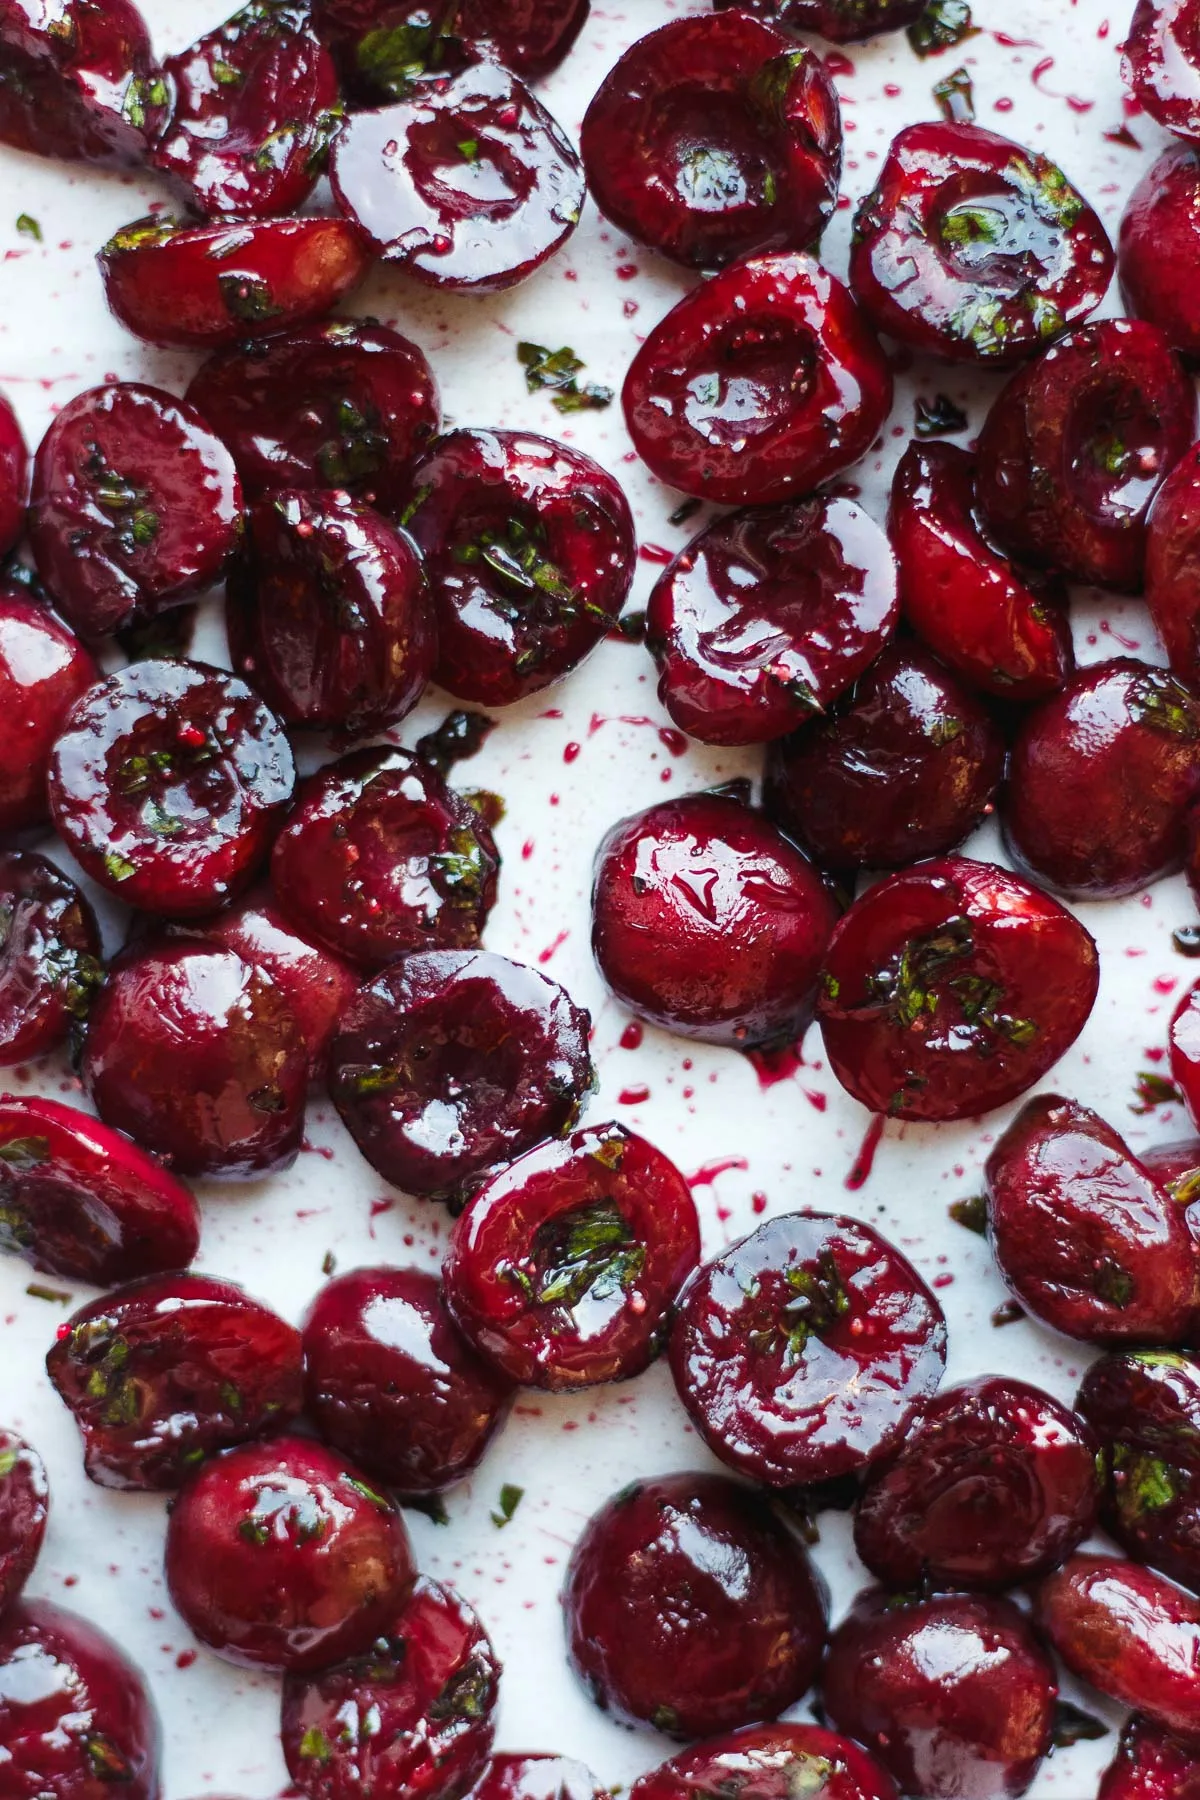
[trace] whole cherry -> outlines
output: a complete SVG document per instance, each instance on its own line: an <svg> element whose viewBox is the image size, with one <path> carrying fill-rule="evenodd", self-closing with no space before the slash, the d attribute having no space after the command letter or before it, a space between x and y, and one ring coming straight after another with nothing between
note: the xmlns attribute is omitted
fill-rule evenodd
<svg viewBox="0 0 1200 1800"><path fill-rule="evenodd" d="M1200 158L1194 144L1175 144L1145 174L1128 201L1120 226L1118 267L1122 297L1128 314L1160 328L1176 351L1193 363L1200 355L1200 312L1187 274L1200 250L1200 228L1195 220L1200 193ZM1195 74L1200 87L1200 71Z"/></svg>
<svg viewBox="0 0 1200 1800"><path fill-rule="evenodd" d="M802 1722L782 1722L754 1725L685 1750L638 1779L631 1790L632 1800L687 1800L699 1793L754 1794L758 1800L791 1800L806 1789L820 1800L894 1800L896 1790L888 1773L861 1746L828 1730Z"/></svg>
<svg viewBox="0 0 1200 1800"><path fill-rule="evenodd" d="M1135 1714L1123 1729L1117 1753L1101 1780L1096 1800L1200 1800L1200 1755L1142 1716Z"/></svg>
<svg viewBox="0 0 1200 1800"><path fill-rule="evenodd" d="M71 707L99 676L91 656L71 631L23 587L0 580L0 841L11 841L50 823L47 781L53 748Z"/></svg>
<svg viewBox="0 0 1200 1800"><path fill-rule="evenodd" d="M105 0L101 7L84 0L64 0L50 8L40 0L6 0L0 20L0 141L37 155L121 167L142 163L167 119L172 92L154 60L148 28L132 0Z"/></svg>
<svg viewBox="0 0 1200 1800"><path fill-rule="evenodd" d="M45 858L35 852L0 851L0 1066L14 1065L46 1055L77 1033L86 1020L94 995L104 979L99 928L91 907L78 886Z"/></svg>
<svg viewBox="0 0 1200 1800"><path fill-rule="evenodd" d="M1140 104L1152 118L1182 138L1200 139L1200 19L1195 0L1138 0L1123 48L1122 73Z"/></svg>
<svg viewBox="0 0 1200 1800"><path fill-rule="evenodd" d="M346 85L355 101L374 102L406 93L415 73L433 74L456 66L481 51L524 78L536 80L552 71L567 55L588 17L591 0L429 0L315 0L316 27L335 48Z"/></svg>
<svg viewBox="0 0 1200 1800"><path fill-rule="evenodd" d="M924 0L749 0L746 10L794 28L810 30L836 42L858 41L879 33L898 29L916 21L925 8ZM719 10L735 5L742 7L746 0L713 0Z"/></svg>

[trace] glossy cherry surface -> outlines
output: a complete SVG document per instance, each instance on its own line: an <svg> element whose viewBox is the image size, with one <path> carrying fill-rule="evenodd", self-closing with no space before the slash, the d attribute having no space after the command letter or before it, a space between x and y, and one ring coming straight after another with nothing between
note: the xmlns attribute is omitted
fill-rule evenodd
<svg viewBox="0 0 1200 1800"><path fill-rule="evenodd" d="M98 677L96 665L79 640L46 608L20 586L8 584L0 576L0 841L21 836L50 822L46 787L52 749L72 705Z"/></svg>
<svg viewBox="0 0 1200 1800"><path fill-rule="evenodd" d="M807 1722L754 1725L683 1751L640 1778L631 1789L632 1800L696 1800L700 1794L722 1794L736 1800L789 1800L806 1789L817 1800L894 1800L896 1789L886 1771L858 1744Z"/></svg>
<svg viewBox="0 0 1200 1800"><path fill-rule="evenodd" d="M1200 224L1196 223L1200 194L1200 162L1194 145L1175 144L1148 170L1130 197L1120 227L1118 265L1122 298L1128 314L1157 326L1190 364L1200 357L1200 312L1188 274L1200 252ZM1196 70L1197 84L1200 89L1200 70Z"/></svg>
<svg viewBox="0 0 1200 1800"><path fill-rule="evenodd" d="M1163 1729L1138 1715L1134 1715L1124 1727L1116 1755L1101 1779L1096 1800L1200 1800L1200 1754L1190 1750Z"/></svg>
<svg viewBox="0 0 1200 1800"><path fill-rule="evenodd" d="M16 543L23 529L28 483L28 454L20 424L9 401L0 392L0 555L6 555Z"/></svg>
<svg viewBox="0 0 1200 1800"><path fill-rule="evenodd" d="M924 0L749 0L746 10L796 28L812 31L836 42L861 40L882 32L898 29L916 20L924 9ZM719 11L736 4L734 0L713 0ZM735 0L739 7L745 5L745 0Z"/></svg>
<svg viewBox="0 0 1200 1800"><path fill-rule="evenodd" d="M572 1553L562 1594L571 1664L599 1706L622 1721L650 1723L672 1737L712 1736L779 1713L802 1697L815 1675L825 1638L825 1601L803 1549L764 1499L724 1476L686 1473L633 1484L615 1495L591 1517Z"/></svg>
<svg viewBox="0 0 1200 1800"><path fill-rule="evenodd" d="M6 0L0 16L0 140L34 154L120 167L140 163L166 120L170 91L155 63L148 29L132 0L105 0L102 6L83 0Z"/></svg>
<svg viewBox="0 0 1200 1800"><path fill-rule="evenodd" d="M606 1791L587 1767L575 1759L544 1752L510 1753L493 1755L472 1792L476 1800L606 1800Z"/></svg>
<svg viewBox="0 0 1200 1800"><path fill-rule="evenodd" d="M1123 48L1122 73L1146 113L1169 130L1184 138L1200 138L1200 13L1194 0L1138 0Z"/></svg>
<svg viewBox="0 0 1200 1800"><path fill-rule="evenodd" d="M38 1058L59 1046L87 1017L93 996L103 979L100 933L90 905L76 884L45 858L33 852L0 852L0 1067Z"/></svg>
<svg viewBox="0 0 1200 1800"><path fill-rule="evenodd" d="M38 1557L44 1536L49 1507L49 1486L44 1465L36 1450L15 1433L0 1426L0 1618L18 1600Z"/></svg>
<svg viewBox="0 0 1200 1800"><path fill-rule="evenodd" d="M1145 569L1145 597L1156 630L1166 650L1172 670L1186 682L1200 686L1200 448L1194 448L1176 465L1160 490L1149 515Z"/></svg>
<svg viewBox="0 0 1200 1800"><path fill-rule="evenodd" d="M528 80L547 75L568 53L589 15L590 0L432 0L316 0L316 23L338 52L343 75L355 99L382 99L406 92L415 72L431 73L458 66L469 54L484 52Z"/></svg>

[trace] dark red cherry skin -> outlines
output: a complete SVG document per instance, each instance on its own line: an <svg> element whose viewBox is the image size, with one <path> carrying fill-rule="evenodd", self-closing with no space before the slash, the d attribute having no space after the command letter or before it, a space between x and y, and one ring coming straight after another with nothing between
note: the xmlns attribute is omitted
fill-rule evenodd
<svg viewBox="0 0 1200 1800"><path fill-rule="evenodd" d="M978 447L977 496L984 523L1007 552L1076 580L1122 591L1137 591L1142 584L1147 513L1158 488L1195 437L1196 394L1165 334L1142 321L1109 319L1077 329L1009 381L991 408Z"/></svg>
<svg viewBox="0 0 1200 1800"><path fill-rule="evenodd" d="M967 688L920 643L906 639L890 644L827 718L769 747L764 798L769 815L826 869L899 868L925 857L944 855L961 843L986 812L1005 770L1005 736L985 703Z"/></svg>
<svg viewBox="0 0 1200 1800"><path fill-rule="evenodd" d="M97 256L109 307L127 330L151 343L207 350L274 335L317 320L361 283L371 266L372 255L357 230L343 218L307 217L190 226L173 219L149 217L122 229L104 247Z"/></svg>
<svg viewBox="0 0 1200 1800"><path fill-rule="evenodd" d="M891 408L892 380L887 359L848 290L809 256L780 252L738 263L686 295L648 335L629 369L623 388L624 415L637 452L660 480L694 496L723 505L763 505L802 496L856 462L869 448Z"/></svg>
<svg viewBox="0 0 1200 1800"><path fill-rule="evenodd" d="M913 442L899 462L892 488L888 526L898 568L901 607L907 623L958 676L985 694L1011 702L1034 702L1059 690L1075 665L1065 593L1060 583L1020 571L987 541L975 503L973 456L956 445Z"/></svg>
<svg viewBox="0 0 1200 1800"><path fill-rule="evenodd" d="M511 1753L493 1755L472 1792L475 1800L607 1800L607 1792L588 1768L576 1759L545 1752Z"/></svg>
<svg viewBox="0 0 1200 1800"><path fill-rule="evenodd" d="M890 1776L866 1751L848 1739L808 1723L783 1722L751 1726L683 1751L640 1778L631 1788L631 1800L697 1800L704 1794L723 1794L731 1800L790 1800L807 1789L819 1800L895 1800L896 1790Z"/></svg>
<svg viewBox="0 0 1200 1800"><path fill-rule="evenodd" d="M0 1618L18 1601L39 1554L45 1531L49 1507L49 1488L45 1467L37 1451L12 1431L0 1427Z"/></svg>
<svg viewBox="0 0 1200 1800"><path fill-rule="evenodd" d="M700 1256L699 1226L691 1191L676 1167L654 1146L617 1124L581 1129L563 1141L542 1144L489 1179L456 1221L443 1267L446 1301L454 1320L477 1350L514 1382L553 1391L569 1391L639 1374L662 1349L675 1297Z"/></svg>
<svg viewBox="0 0 1200 1800"><path fill-rule="evenodd" d="M1075 1041L1092 1011L1098 988L1099 963L1094 939L1072 915L1032 885L992 864L947 857L892 875L865 893L838 923L827 955L816 1007L830 1063L842 1086L871 1110L913 1120L940 1121L970 1117L1004 1105L1041 1079Z"/></svg>
<svg viewBox="0 0 1200 1800"><path fill-rule="evenodd" d="M426 560L436 606L439 646L435 680L458 698L489 706L509 704L558 680L581 662L609 631L622 610L635 568L636 540L629 504L614 478L585 453L534 433L472 429L453 432L440 439L412 473L413 496L404 517Z"/></svg>
<svg viewBox="0 0 1200 1800"><path fill-rule="evenodd" d="M21 1255L39 1271L104 1287L187 1267L197 1251L200 1232L199 1212L191 1192L150 1156L118 1132L81 1111L47 1099L1 1095L0 1100L0 1248Z"/></svg>
<svg viewBox="0 0 1200 1800"><path fill-rule="evenodd" d="M6 584L0 576L0 842L20 837L49 823L47 780L53 747L73 703L99 678L95 662L79 640L48 610L19 586Z"/></svg>
<svg viewBox="0 0 1200 1800"><path fill-rule="evenodd" d="M1123 49L1122 74L1146 113L1173 133L1184 138L1200 138L1200 21L1195 0L1138 0Z"/></svg>
<svg viewBox="0 0 1200 1800"><path fill-rule="evenodd" d="M0 1066L10 1066L40 1057L59 1047L87 1016L93 997L103 978L100 934L93 911L80 889L51 862L31 851L0 852Z"/></svg>
<svg viewBox="0 0 1200 1800"><path fill-rule="evenodd" d="M345 1657L362 1654L384 1632L412 1589L416 1571L406 1529L392 1501L377 1491L358 1468L313 1439L286 1436L234 1448L202 1464L180 1491L169 1515L165 1565L168 1590L175 1606L200 1641L230 1662L275 1669L321 1670Z"/></svg>
<svg viewBox="0 0 1200 1800"><path fill-rule="evenodd" d="M588 1046L590 1019L563 988L535 970L482 950L448 950L408 955L362 986L343 1011L330 1049L330 1095L363 1156L385 1179L409 1194L448 1197L498 1164L506 1163L544 1139L569 1132L594 1081Z"/></svg>
<svg viewBox="0 0 1200 1800"><path fill-rule="evenodd" d="M16 543L24 527L29 469L28 453L20 426L12 407L4 396L0 393L0 555L6 555Z"/></svg>
<svg viewBox="0 0 1200 1800"><path fill-rule="evenodd" d="M1200 1257L1182 1208L1136 1158L1116 1131L1090 1109L1051 1094L1030 1099L997 1143L987 1162L989 1236L1002 1276L1024 1306L1064 1335L1100 1344L1176 1344L1186 1336L1196 1302Z"/></svg>
<svg viewBox="0 0 1200 1800"><path fill-rule="evenodd" d="M1194 1125L1200 1118L1200 982L1186 992L1178 1004L1171 1022L1169 1037L1171 1078L1179 1089Z"/></svg>
<svg viewBox="0 0 1200 1800"><path fill-rule="evenodd" d="M439 428L440 408L435 378L423 353L415 344L386 326L362 320L334 319L303 327L284 336L234 346L211 357L193 377L186 398L207 419L230 449L249 497L255 498L267 491L338 487L390 513L400 513L410 497L410 468Z"/></svg>
<svg viewBox="0 0 1200 1800"><path fill-rule="evenodd" d="M1060 691L1024 718L1012 747L1002 813L1006 846L1020 867L1044 886L1075 899L1099 899L1134 893L1183 866L1186 844L1186 811L1200 794L1200 698L1174 676L1127 657L1077 670Z"/></svg>
<svg viewBox="0 0 1200 1800"><path fill-rule="evenodd" d="M355 751L321 770L302 786L294 811L273 852L272 881L280 906L302 933L361 967L376 968L415 950L474 948L495 898L499 860L489 826L462 795L449 788L433 768L407 751L383 748Z"/></svg>
<svg viewBox="0 0 1200 1800"><path fill-rule="evenodd" d="M1050 1747L1057 1694L1055 1670L1024 1615L1011 1601L995 1596L956 1594L900 1599L874 1588L863 1593L831 1639L822 1675L821 1702L832 1726L863 1744L889 1770L901 1792L931 1800L982 1800L1025 1793Z"/></svg>
<svg viewBox="0 0 1200 1800"><path fill-rule="evenodd" d="M1196 218L1200 192L1200 164L1194 144L1175 144L1147 171L1129 199L1120 226L1118 267L1122 297L1128 314L1160 328L1175 349L1191 363L1200 357L1200 310L1189 274L1200 254L1200 227Z"/></svg>
<svg viewBox="0 0 1200 1800"><path fill-rule="evenodd" d="M5 0L0 10L0 140L33 154L118 167L142 163L166 118L171 91L156 65L146 24L131 0L104 0L102 7L85 0Z"/></svg>
<svg viewBox="0 0 1200 1800"><path fill-rule="evenodd" d="M231 454L194 409L160 389L133 383L117 383L80 394L55 417L36 454L29 528L38 573L68 621L86 639L95 640L185 599L218 581L241 534L242 492Z"/></svg>
<svg viewBox="0 0 1200 1800"><path fill-rule="evenodd" d="M1172 670L1186 682L1200 684L1200 447L1196 447L1177 464L1161 488L1150 513L1146 540L1145 597L1157 632L1167 652Z"/></svg>
<svg viewBox="0 0 1200 1800"><path fill-rule="evenodd" d="M4 1756L6 1795L23 1800L112 1800L115 1786L124 1800L155 1800L159 1793L160 1726L154 1704L141 1674L116 1642L87 1620L41 1599L17 1603L0 1622L0 1748Z"/></svg>
<svg viewBox="0 0 1200 1800"><path fill-rule="evenodd" d="M485 52L527 81L549 74L567 55L589 14L591 0L316 0L316 26L334 46L349 93L376 101L403 94L411 83L413 65L431 72L458 65L468 52Z"/></svg>
<svg viewBox="0 0 1200 1800"><path fill-rule="evenodd" d="M501 1666L477 1614L450 1588L421 1576L408 1599L383 1628L369 1652L311 1675L290 1673L283 1686L281 1736L284 1755L293 1783L311 1800L380 1800L403 1795L408 1800L461 1800L484 1771L493 1741Z"/></svg>
<svg viewBox="0 0 1200 1800"><path fill-rule="evenodd" d="M697 1429L716 1456L747 1477L778 1489L806 1485L859 1472L896 1449L916 1423L944 1373L947 1331L939 1304L907 1260L870 1227L852 1219L798 1212L774 1218L700 1268L679 1298L670 1344L671 1369L678 1391Z"/></svg>
<svg viewBox="0 0 1200 1800"><path fill-rule="evenodd" d="M893 632L898 612L895 562L883 532L855 503L840 496L816 496L784 506L748 510L721 518L695 537L654 585L647 610L646 641L659 669L659 697L676 723L695 738L723 746L775 740L823 710L865 670Z"/></svg>
<svg viewBox="0 0 1200 1800"><path fill-rule="evenodd" d="M924 9L924 0L749 0L745 9L793 28L815 32L835 42L857 41L880 33L899 29L916 20ZM718 10L744 4L744 0L713 0Z"/></svg>
<svg viewBox="0 0 1200 1800"><path fill-rule="evenodd" d="M203 217L263 218L297 211L316 183L341 116L334 61L312 30L309 5L288 0L254 0L223 24L165 62L164 73L174 89L171 116L151 158L155 166L181 183L192 208Z"/></svg>
<svg viewBox="0 0 1200 1800"><path fill-rule="evenodd" d="M837 903L816 867L763 816L732 797L712 791L661 802L614 825L598 846L593 888L593 951L608 988L630 1010L676 1034L739 1048L797 1040L811 1021L817 975L837 917Z"/></svg>
<svg viewBox="0 0 1200 1800"><path fill-rule="evenodd" d="M180 1173L217 1179L250 1179L291 1166L300 1148L308 1074L308 1049L286 996L264 969L215 944L163 939L137 945L122 956L92 1009L80 1068L84 1087L105 1122L125 1132Z"/></svg>
<svg viewBox="0 0 1200 1800"><path fill-rule="evenodd" d="M454 72L413 83L404 99L380 110L353 114L336 141L330 161L335 202L385 262L399 265L419 281L440 289L492 294L512 287L531 276L574 232L586 193L580 158L554 118L517 77L486 58Z"/></svg>
<svg viewBox="0 0 1200 1800"><path fill-rule="evenodd" d="M204 916L246 888L265 859L295 782L292 752L280 723L248 685L218 668L188 661L160 659L136 663L96 684L74 705L55 746L50 773L50 807L56 827L87 874L120 899L143 910L177 917Z"/></svg>
<svg viewBox="0 0 1200 1800"><path fill-rule="evenodd" d="M1117 1754L1101 1779L1096 1800L1200 1800L1200 1757L1158 1726L1139 1715L1134 1715L1123 1729Z"/></svg>
<svg viewBox="0 0 1200 1800"><path fill-rule="evenodd" d="M826 1635L825 1600L803 1549L763 1497L721 1475L685 1473L633 1484L615 1495L591 1517L572 1553L562 1594L571 1665L598 1705L624 1722L647 1722L674 1738L710 1737L777 1714L803 1697L816 1672Z"/></svg>
<svg viewBox="0 0 1200 1800"><path fill-rule="evenodd" d="M1003 1588L1049 1571L1065 1559L1094 1527L1097 1505L1096 1440L1076 1415L1042 1390L1008 1377L987 1377L938 1393L893 1459L870 1474L855 1511L854 1542L860 1558L880 1581L895 1589L914 1590L927 1583L935 1587Z"/></svg>
<svg viewBox="0 0 1200 1800"><path fill-rule="evenodd" d="M731 17L710 14L672 21L638 40L608 73L587 109L580 144L590 191L601 211L623 232L689 268L713 269L743 255L816 243L836 204L842 158L841 118L836 89L818 56L775 27L741 12Z"/></svg>

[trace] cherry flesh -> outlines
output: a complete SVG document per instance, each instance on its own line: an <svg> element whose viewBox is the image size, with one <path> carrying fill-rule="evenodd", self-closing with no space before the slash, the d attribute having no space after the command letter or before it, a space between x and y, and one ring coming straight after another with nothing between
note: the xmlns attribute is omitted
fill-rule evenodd
<svg viewBox="0 0 1200 1800"><path fill-rule="evenodd" d="M20 837L49 823L47 780L53 748L72 705L98 679L97 667L83 645L49 610L17 584L9 584L0 575L0 842Z"/></svg>
<svg viewBox="0 0 1200 1800"><path fill-rule="evenodd" d="M979 1115L1007 1103L1041 1079L1077 1038L1093 1009L1100 968L1094 939L1072 915L1035 887L997 866L961 858L945 858L890 876L864 894L836 926L827 956L816 1008L831 1066L843 1087L871 1110L906 1119L942 1121Z"/></svg>
<svg viewBox="0 0 1200 1800"><path fill-rule="evenodd" d="M608 1800L606 1791L587 1767L575 1759L544 1752L518 1753L498 1753L491 1757L482 1776L472 1791L475 1800Z"/></svg>
<svg viewBox="0 0 1200 1800"><path fill-rule="evenodd" d="M489 706L506 705L555 682L579 664L613 627L627 596L635 567L636 539L629 505L616 481L588 455L556 441L525 432L460 429L441 438L412 474L413 499L403 516L425 558L437 609L439 648L436 681L458 698Z"/></svg>
<svg viewBox="0 0 1200 1800"><path fill-rule="evenodd" d="M132 0L104 0L102 7L85 0L63 0L51 7L38 0L7 0L0 21L0 140L35 155L121 167L141 163L165 122L171 93L156 65L146 25Z"/></svg>
<svg viewBox="0 0 1200 1800"><path fill-rule="evenodd" d="M1166 650L1172 670L1186 682L1200 685L1200 447L1189 452L1175 467L1160 490L1149 516L1145 568L1145 596L1156 630Z"/></svg>
<svg viewBox="0 0 1200 1800"><path fill-rule="evenodd" d="M6 555L14 547L24 528L29 469L28 453L21 428L12 407L4 396L0 393L0 556Z"/></svg>
<svg viewBox="0 0 1200 1800"><path fill-rule="evenodd" d="M638 1375L662 1349L676 1296L700 1255L699 1223L690 1189L676 1167L647 1140L612 1124L584 1129L530 1151L486 1182L456 1222L443 1268L447 1304L457 1324L480 1353L512 1380L531 1387L563 1392Z"/></svg>
<svg viewBox="0 0 1200 1800"><path fill-rule="evenodd" d="M1122 1731L1118 1752L1101 1779L1096 1800L1200 1800L1200 1757L1159 1727L1135 1714Z"/></svg>
<svg viewBox="0 0 1200 1800"><path fill-rule="evenodd" d="M1200 312L1188 274L1200 252L1200 228L1195 221L1200 193L1200 159L1193 144L1176 144L1147 172L1130 197L1120 227L1118 265L1122 298L1128 314L1160 328L1176 351L1193 363L1200 355Z"/></svg>
<svg viewBox="0 0 1200 1800"><path fill-rule="evenodd" d="M893 382L886 357L847 289L809 257L781 252L740 262L686 295L651 332L633 359L622 390L625 418L636 449L658 479L702 499L726 505L762 505L799 497L853 464L870 448L890 409Z"/></svg>
<svg viewBox="0 0 1200 1800"><path fill-rule="evenodd" d="M411 1591L416 1573L406 1529L392 1502L376 1491L356 1467L310 1438L284 1437L231 1449L203 1464L179 1492L168 1519L165 1578L173 1603L197 1638L225 1659L245 1665L276 1669L321 1670L345 1657L362 1654L385 1631Z"/></svg>
<svg viewBox="0 0 1200 1800"><path fill-rule="evenodd" d="M858 41L886 31L896 30L915 21L925 9L925 0L748 0L713 0L719 11L735 5L793 28L812 31L835 42Z"/></svg>
<svg viewBox="0 0 1200 1800"><path fill-rule="evenodd" d="M562 1593L570 1659L576 1673L599 1706L623 1722L647 1722L674 1737L712 1736L778 1714L803 1696L815 1676L826 1633L824 1597L798 1539L780 1522L765 1499L723 1476L687 1473L632 1484L615 1495L591 1517L572 1554Z"/></svg>
<svg viewBox="0 0 1200 1800"><path fill-rule="evenodd" d="M316 0L316 24L338 53L345 82L354 98L375 102L405 94L415 74L457 66L468 54L484 52L528 81L549 74L566 56L588 17L591 0L429 0Z"/></svg>
<svg viewBox="0 0 1200 1800"><path fill-rule="evenodd" d="M14 1065L43 1056L62 1044L86 1018L94 994L103 979L100 933L92 909L77 885L46 859L34 852L0 851L0 1066Z"/></svg>
<svg viewBox="0 0 1200 1800"><path fill-rule="evenodd" d="M37 1451L15 1433L0 1426L0 1618L18 1601L36 1562L44 1536L49 1507L49 1488L45 1467Z"/></svg>
<svg viewBox="0 0 1200 1800"><path fill-rule="evenodd" d="M722 518L695 537L654 586L647 609L645 638L659 668L659 697L677 725L700 740L725 746L774 740L825 710L873 661L894 629L897 617L896 565L882 530L856 505L844 497L820 496L767 510L753 509Z"/></svg>
<svg viewBox="0 0 1200 1800"><path fill-rule="evenodd" d="M1122 74L1146 113L1169 130L1183 138L1200 138L1200 13L1195 0L1138 0L1123 49Z"/></svg>
<svg viewBox="0 0 1200 1800"><path fill-rule="evenodd" d="M721 1794L733 1800L791 1800L806 1790L817 1800L894 1800L896 1791L889 1775L866 1751L848 1739L808 1723L784 1722L751 1726L683 1751L643 1776L631 1788L631 1800L692 1800L700 1794Z"/></svg>

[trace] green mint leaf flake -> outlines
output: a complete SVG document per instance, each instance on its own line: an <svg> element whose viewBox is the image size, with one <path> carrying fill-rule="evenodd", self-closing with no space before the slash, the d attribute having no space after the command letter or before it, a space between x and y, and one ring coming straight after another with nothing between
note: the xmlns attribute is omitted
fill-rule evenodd
<svg viewBox="0 0 1200 1800"><path fill-rule="evenodd" d="M20 1171L35 1167L47 1161L50 1155L49 1142L45 1136L24 1136L10 1139L0 1145L0 1162Z"/></svg>
<svg viewBox="0 0 1200 1800"><path fill-rule="evenodd" d="M491 1512L490 1516L493 1523L498 1529L506 1527L513 1517L526 1491L521 1487L510 1484L505 1484L501 1487L497 1509Z"/></svg>
<svg viewBox="0 0 1200 1800"><path fill-rule="evenodd" d="M21 213L16 219L16 230L20 235L27 236L40 244L43 240L43 234L40 224L34 217L27 213Z"/></svg>
<svg viewBox="0 0 1200 1800"><path fill-rule="evenodd" d="M923 59L956 45L977 32L972 22L971 8L966 0L930 0L924 12L907 30L906 34L913 51Z"/></svg>
<svg viewBox="0 0 1200 1800"><path fill-rule="evenodd" d="M987 1201L985 1195L979 1194L953 1202L948 1209L949 1216L955 1223L980 1236L985 1235L987 1227Z"/></svg>

